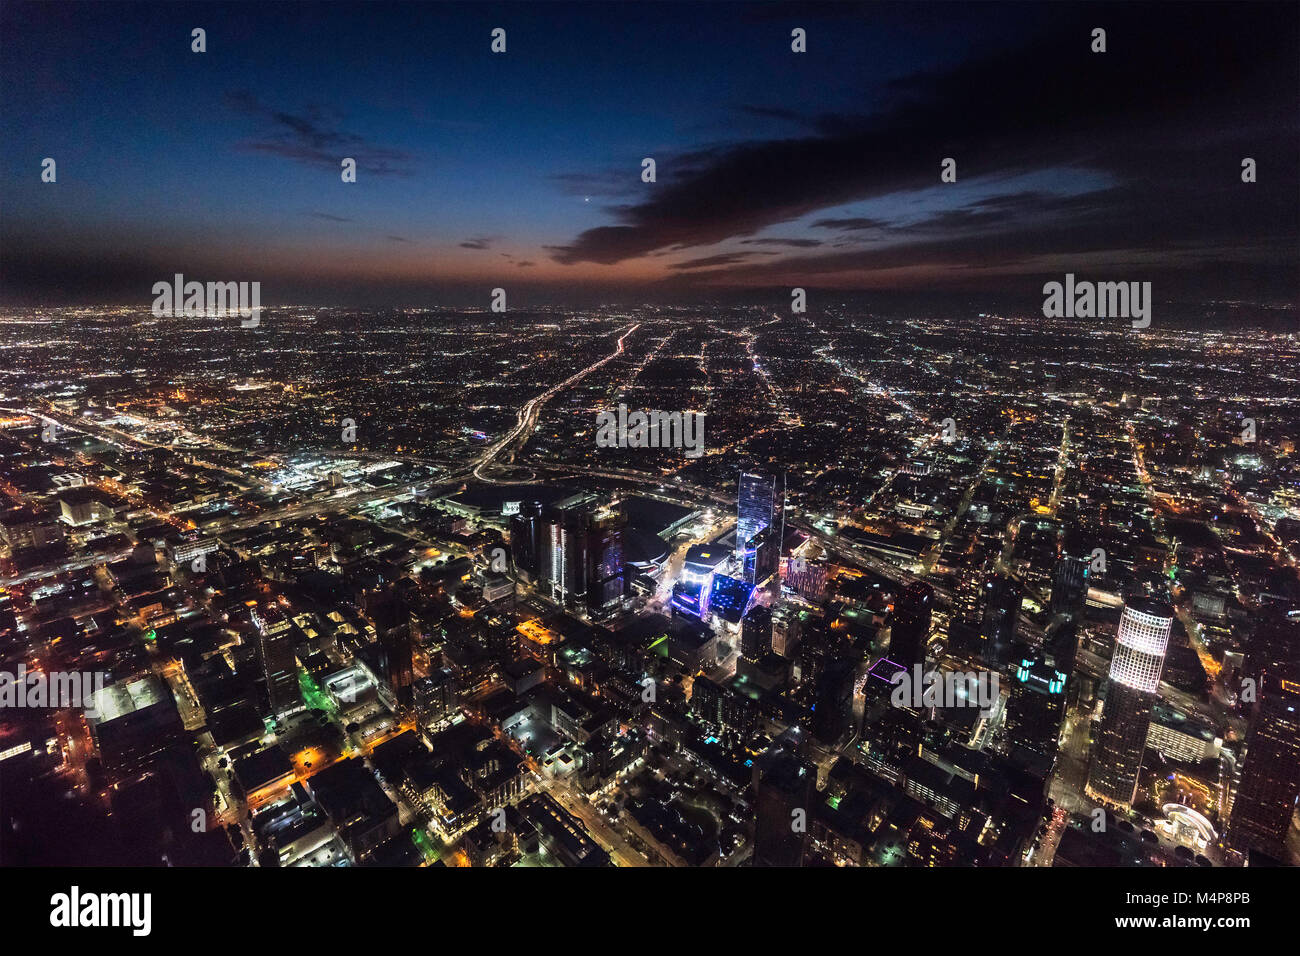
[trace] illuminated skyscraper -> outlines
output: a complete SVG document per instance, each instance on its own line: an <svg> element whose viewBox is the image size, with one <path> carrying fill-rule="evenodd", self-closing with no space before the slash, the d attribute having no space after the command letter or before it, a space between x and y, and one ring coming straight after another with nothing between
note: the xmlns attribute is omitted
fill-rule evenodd
<svg viewBox="0 0 1300 956"><path fill-rule="evenodd" d="M509 522L510 544L515 568L529 583L545 576L548 554L545 548L545 527L542 516L543 510L541 503L536 501L523 501L520 506L519 512L511 517Z"/></svg>
<svg viewBox="0 0 1300 956"><path fill-rule="evenodd" d="M1300 790L1300 667L1293 665L1285 670L1266 674L1261 680L1258 699L1247 739L1240 784L1234 801L1228 836L1229 844L1242 851L1256 850L1282 859L1284 853L1283 846Z"/></svg>
<svg viewBox="0 0 1300 956"><path fill-rule="evenodd" d="M619 511L607 511L593 516L588 529L588 550L590 565L587 604L591 613L598 616L613 612L621 606L624 591L625 571L623 543L623 533L628 521Z"/></svg>
<svg viewBox="0 0 1300 956"><path fill-rule="evenodd" d="M778 528L768 527L752 538L743 556L743 578L747 584L759 585L777 570L779 562L780 541Z"/></svg>
<svg viewBox="0 0 1300 956"><path fill-rule="evenodd" d="M774 527L783 535L784 489L779 487L776 476L741 473L738 484L738 514L736 534L736 553L743 556L749 542L765 528ZM782 545L778 540L778 549Z"/></svg>
<svg viewBox="0 0 1300 956"><path fill-rule="evenodd" d="M1025 655L1015 669L1006 711L1006 730L1008 743L1047 757L1054 757L1064 715L1065 687L1068 675L1045 662L1041 654Z"/></svg>
<svg viewBox="0 0 1300 956"><path fill-rule="evenodd" d="M787 658L793 658L799 643L801 628L801 619L799 613L790 605L784 604L776 607L772 613L772 649L774 653Z"/></svg>
<svg viewBox="0 0 1300 956"><path fill-rule="evenodd" d="M294 650L291 623L277 607L255 608L250 614L258 633L258 654L265 674L267 698L272 714L280 714L301 704L300 687L297 672L297 662Z"/></svg>
<svg viewBox="0 0 1300 956"><path fill-rule="evenodd" d="M552 599L565 606L581 607L598 616L614 612L621 606L624 581L623 534L627 521L616 501L613 505L603 505L593 495L579 495L560 503L549 523L549 577Z"/></svg>
<svg viewBox="0 0 1300 956"><path fill-rule="evenodd" d="M1130 806L1134 798L1150 721L1173 621L1173 611L1167 604L1140 598L1127 604L1122 613L1109 672L1109 684L1098 737L1085 793L1097 800L1120 806Z"/></svg>

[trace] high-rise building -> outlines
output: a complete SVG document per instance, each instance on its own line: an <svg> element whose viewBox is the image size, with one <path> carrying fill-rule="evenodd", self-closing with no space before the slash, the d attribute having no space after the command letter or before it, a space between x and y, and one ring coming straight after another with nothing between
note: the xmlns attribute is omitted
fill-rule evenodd
<svg viewBox="0 0 1300 956"><path fill-rule="evenodd" d="M758 585L775 573L779 565L780 533L776 527L768 527L758 533L749 543L743 555L743 580L750 585Z"/></svg>
<svg viewBox="0 0 1300 956"><path fill-rule="evenodd" d="M251 617L257 632L257 649L265 677L268 702L272 714L280 714L292 709L301 703L301 698L291 622L274 604L252 610Z"/></svg>
<svg viewBox="0 0 1300 956"><path fill-rule="evenodd" d="M1024 594L1023 586L1016 580L995 573L986 580L981 596L980 626L977 645L980 657L991 667L1000 667L1010 662L1019 616Z"/></svg>
<svg viewBox="0 0 1300 956"><path fill-rule="evenodd" d="M782 657L793 658L799 643L801 631L801 621L798 611L791 605L783 604L776 607L772 614L772 650Z"/></svg>
<svg viewBox="0 0 1300 956"><path fill-rule="evenodd" d="M755 605L745 615L742 621L741 640L741 657L752 664L758 661L772 649L772 615L770 609L763 605Z"/></svg>
<svg viewBox="0 0 1300 956"><path fill-rule="evenodd" d="M779 487L776 476L747 473L741 473L738 484L738 515L736 533L736 553L743 557L753 539L766 528L775 527L783 535L784 489Z"/></svg>
<svg viewBox="0 0 1300 956"><path fill-rule="evenodd" d="M781 587L792 590L811 603L821 603L826 596L830 577L828 565L822 561L809 561L799 556L792 556L784 559L781 575Z"/></svg>
<svg viewBox="0 0 1300 956"><path fill-rule="evenodd" d="M387 684L396 703L403 708L413 703L413 647L414 641L411 608L405 597L391 587L380 592L374 592L367 602L367 616L375 628L377 643L379 675Z"/></svg>
<svg viewBox="0 0 1300 956"><path fill-rule="evenodd" d="M455 715L458 699L456 679L449 668L434 669L427 675L416 679L412 685L414 706L421 719L426 721L439 722Z"/></svg>
<svg viewBox="0 0 1300 956"><path fill-rule="evenodd" d="M620 608L624 590L625 565L623 555L623 531L628 523L617 503L603 504L593 495L577 495L557 505L548 525L550 558L547 575L553 600L564 606L582 608L597 616L607 615Z"/></svg>
<svg viewBox="0 0 1300 956"><path fill-rule="evenodd" d="M549 578L551 599L564 606L580 600L585 594L587 568L588 564L586 530L587 511L582 507L560 505L549 522Z"/></svg>
<svg viewBox="0 0 1300 956"><path fill-rule="evenodd" d="M814 781L812 770L797 756L794 735L798 731L788 731L759 756L754 765L754 784L756 824L752 866L802 866L809 842L808 829Z"/></svg>
<svg viewBox="0 0 1300 956"><path fill-rule="evenodd" d="M1167 605L1154 600L1139 599L1128 602L1122 613L1109 672L1109 682L1098 736L1085 793L1097 800L1120 806L1129 806L1134 799L1150 722L1173 622L1173 610Z"/></svg>
<svg viewBox="0 0 1300 956"><path fill-rule="evenodd" d="M18 627L17 617L14 611L12 600L6 589L0 587L0 651L6 650L5 645L11 637L17 633Z"/></svg>
<svg viewBox="0 0 1300 956"><path fill-rule="evenodd" d="M953 622L968 625L972 633L978 630L980 619L984 589L983 585L991 572L990 563L986 562L982 567L969 566L962 574L955 589L953 604L950 616Z"/></svg>
<svg viewBox="0 0 1300 956"><path fill-rule="evenodd" d="M1259 680L1270 674L1289 673L1295 662L1300 661L1300 622L1281 613L1264 610L1257 618L1255 629L1250 638L1243 663L1243 674Z"/></svg>
<svg viewBox="0 0 1300 956"><path fill-rule="evenodd" d="M855 672L855 663L847 654L847 648L843 648L840 653L824 661L818 669L814 683L814 703L810 724L813 735L821 742L828 745L837 742L848 729L852 718L852 703Z"/></svg>
<svg viewBox="0 0 1300 956"><path fill-rule="evenodd" d="M545 576L543 572L544 559L549 556L544 544L543 508L539 501L525 501L520 504L519 512L510 518L509 531L511 551L516 572L530 582L536 581Z"/></svg>
<svg viewBox="0 0 1300 956"><path fill-rule="evenodd" d="M587 598L587 608L594 616L602 616L616 611L621 605L624 592L625 572L623 533L627 523L626 519L619 511L604 511L591 516L588 532L588 551L590 562Z"/></svg>
<svg viewBox="0 0 1300 956"><path fill-rule="evenodd" d="M1081 619L1084 612L1089 584L1089 561L1087 557L1072 555L1062 550L1055 567L1049 605L1049 611L1052 616L1063 615L1076 620Z"/></svg>
<svg viewBox="0 0 1300 956"><path fill-rule="evenodd" d="M186 741L184 727L175 702L167 684L155 675L130 678L98 689L86 710L86 721L104 768L115 779L123 779L148 767L169 747Z"/></svg>
<svg viewBox="0 0 1300 956"><path fill-rule="evenodd" d="M1074 673L1078 646L1078 626L1072 619L1064 619L1050 623L1044 636L1042 656L1045 663L1066 675L1067 679Z"/></svg>
<svg viewBox="0 0 1300 956"><path fill-rule="evenodd" d="M909 670L916 664L924 664L931 621L931 613L933 602L933 589L925 582L917 581L906 585L895 598L890 633L889 659Z"/></svg>
<svg viewBox="0 0 1300 956"><path fill-rule="evenodd" d="M1244 852L1252 850L1282 859L1284 854L1283 846L1300 792L1300 666L1294 665L1265 674L1261 680L1246 742L1240 783L1234 800L1228 834L1229 845Z"/></svg>
<svg viewBox="0 0 1300 956"><path fill-rule="evenodd" d="M1006 728L1008 743L1048 757L1055 755L1064 714L1065 690L1067 675L1046 662L1043 656L1030 654L1023 657L1014 672L1006 713Z"/></svg>
<svg viewBox="0 0 1300 956"><path fill-rule="evenodd" d="M741 691L730 681L720 684L702 675L693 680L690 704L692 714L715 730L744 737L752 733L758 722L759 710L756 693L752 691Z"/></svg>

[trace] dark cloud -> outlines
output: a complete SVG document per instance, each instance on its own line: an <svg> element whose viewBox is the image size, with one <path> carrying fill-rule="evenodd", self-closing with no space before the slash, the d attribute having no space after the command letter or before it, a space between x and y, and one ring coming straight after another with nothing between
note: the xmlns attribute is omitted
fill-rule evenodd
<svg viewBox="0 0 1300 956"><path fill-rule="evenodd" d="M810 277L861 274L923 265L934 273L956 280L981 274L1019 273L1035 275L1073 268L1076 262L1080 270L1104 268L1119 277L1151 279L1157 273L1171 280L1178 269L1209 267L1215 264L1247 274L1253 269L1274 291L1285 288L1287 244L1293 252L1296 244L1283 219L1264 225L1255 238L1242 239L1239 224L1230 219L1206 222L1197 206L1161 211L1162 198L1135 188L1103 191L1050 204L1036 223L1000 232L973 229L956 236L936 224L953 220L951 212L936 217L932 225L921 224L899 232L916 233L918 239L869 248L785 258L777 265L786 272ZM771 276L771 265L741 264L727 271L727 279L741 283L765 280ZM1115 210L1129 210L1124 237L1116 236ZM1079 211L1072 215L1055 214L1051 210L1071 206ZM1170 234L1182 237L1171 242Z"/></svg>
<svg viewBox="0 0 1300 956"><path fill-rule="evenodd" d="M340 128L341 119L335 111L310 105L298 114L265 106L250 92L241 90L226 94L227 106L252 119L260 128L258 134L237 144L242 150L277 156L315 167L339 170L343 159L350 157L357 161L359 173L382 176L404 176L412 174L411 155L403 150L382 146Z"/></svg>
<svg viewBox="0 0 1300 956"><path fill-rule="evenodd" d="M864 217L848 217L846 218L822 218L811 223L811 227L848 231L858 231L882 229L887 227L888 223L883 220Z"/></svg>
<svg viewBox="0 0 1300 956"><path fill-rule="evenodd" d="M747 260L757 253L729 253L689 260L674 264L669 267L674 270L689 270L735 264Z"/></svg>
<svg viewBox="0 0 1300 956"><path fill-rule="evenodd" d="M822 245L822 241L815 239L791 238L761 238L741 240L741 244L748 245L756 245L777 246L793 248L813 248Z"/></svg>
<svg viewBox="0 0 1300 956"><path fill-rule="evenodd" d="M349 223L354 221L353 219L316 211L305 213L311 217L334 222L345 223Z"/></svg>
<svg viewBox="0 0 1300 956"><path fill-rule="evenodd" d="M588 230L553 252L556 262L613 264L663 250L707 246L849 203L937 187L942 157L957 157L959 182L1056 170L1063 190L1072 186L1071 169L1118 187L1064 200L1019 191L971 203L910 226L862 218L818 219L819 227L847 231L882 228L893 238L936 236L895 250L874 249L801 258L801 268L916 266L928 260L953 263L1113 249L1193 247L1216 241L1228 255L1234 244L1253 251L1264 237L1282 240L1277 256L1293 255L1299 229L1293 192L1300 170L1294 93L1300 82L1295 7L1131 5L1064 9L1050 30L1017 47L993 52L952 69L921 72L890 84L881 109L858 117L822 116L805 122L793 111L746 107L751 113L802 122L816 134L717 146L689 153L691 173L685 175L668 156L659 161L661 183L646 199L615 211L615 223ZM1249 186L1240 182L1240 158L1249 154L1273 175ZM1108 53L1089 52L1090 28L1104 18L1108 28ZM707 257L740 279L758 268L755 264ZM1052 211L1078 220L1053 224L1039 221Z"/></svg>

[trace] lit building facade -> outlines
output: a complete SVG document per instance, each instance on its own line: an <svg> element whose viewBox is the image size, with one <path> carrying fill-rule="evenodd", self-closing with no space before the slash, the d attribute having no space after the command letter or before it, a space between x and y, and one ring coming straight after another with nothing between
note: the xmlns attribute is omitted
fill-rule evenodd
<svg viewBox="0 0 1300 956"><path fill-rule="evenodd" d="M1085 793L1094 799L1117 806L1130 806L1135 795L1154 704L1173 622L1173 611L1169 606L1156 601L1138 600L1127 604L1122 614L1109 673L1109 687Z"/></svg>
<svg viewBox="0 0 1300 956"><path fill-rule="evenodd" d="M776 476L747 473L741 473L738 484L738 503L736 537L736 553L743 556L751 540L766 528L776 527L780 533L783 521L778 520L783 514L783 494L778 487Z"/></svg>

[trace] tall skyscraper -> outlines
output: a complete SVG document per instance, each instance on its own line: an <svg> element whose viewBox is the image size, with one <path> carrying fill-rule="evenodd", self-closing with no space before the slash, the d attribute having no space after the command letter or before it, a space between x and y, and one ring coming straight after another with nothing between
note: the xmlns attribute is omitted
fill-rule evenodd
<svg viewBox="0 0 1300 956"><path fill-rule="evenodd" d="M795 736L798 732L792 730L781 736L754 762L755 813L756 817L754 850L752 862L753 866L802 866L807 851L814 780L812 770L797 756Z"/></svg>
<svg viewBox="0 0 1300 956"><path fill-rule="evenodd" d="M1152 600L1138 599L1128 603L1122 613L1109 672L1109 685L1085 793L1097 800L1120 806L1130 806L1134 798L1151 717L1173 622L1173 610L1168 605Z"/></svg>
<svg viewBox="0 0 1300 956"><path fill-rule="evenodd" d="M779 565L780 533L776 527L768 527L753 537L743 555L743 579L747 584L758 585L777 571Z"/></svg>
<svg viewBox="0 0 1300 956"><path fill-rule="evenodd" d="M995 573L985 582L981 597L982 602L978 640L979 655L990 667L1000 667L1010 662L1019 616L1024 594L1023 586L1016 580Z"/></svg>
<svg viewBox="0 0 1300 956"><path fill-rule="evenodd" d="M380 592L374 592L367 602L367 615L376 631L379 669L398 705L405 707L413 703L413 634L411 609L405 597L391 587Z"/></svg>
<svg viewBox="0 0 1300 956"><path fill-rule="evenodd" d="M1082 617L1086 603L1089 581L1089 561L1087 557L1073 555L1063 550L1057 561L1054 573L1049 606L1050 615L1064 615L1076 620Z"/></svg>
<svg viewBox="0 0 1300 956"><path fill-rule="evenodd" d="M755 663L772 650L772 615L770 609L763 605L755 605L745 615L742 621L741 640L741 655L744 660Z"/></svg>
<svg viewBox="0 0 1300 956"><path fill-rule="evenodd" d="M905 586L895 599L890 634L889 659L909 670L916 664L925 662L925 655L931 620L931 611L933 603L933 588L924 582L916 581Z"/></svg>
<svg viewBox="0 0 1300 956"><path fill-rule="evenodd" d="M741 473L738 484L738 515L736 533L736 553L743 556L751 540L766 528L775 527L783 535L784 489L779 487L776 476ZM778 541L778 550L782 544Z"/></svg>
<svg viewBox="0 0 1300 956"><path fill-rule="evenodd" d="M991 574L991 561L977 568L973 566L967 569L958 581L955 591L951 615L954 624L959 622L968 626L972 634L978 630L983 601L984 583Z"/></svg>
<svg viewBox="0 0 1300 956"><path fill-rule="evenodd" d="M617 610L621 603L624 583L623 532L627 522L617 503L603 505L594 495L579 495L558 504L549 522L549 580L552 599L565 606L582 608L595 615L605 615Z"/></svg>
<svg viewBox="0 0 1300 956"><path fill-rule="evenodd" d="M840 739L849 728L852 717L853 694L855 671L855 662L848 654L848 648L844 647L823 662L817 671L814 683L814 705L811 717L811 727L813 735L820 742L829 745Z"/></svg>
<svg viewBox="0 0 1300 956"><path fill-rule="evenodd" d="M626 517L616 510L607 510L593 515L589 524L588 532L590 567L588 578L587 607L592 615L600 616L616 611L621 605L624 592L625 572L623 533L627 523Z"/></svg>
<svg viewBox="0 0 1300 956"><path fill-rule="evenodd" d="M1243 670L1245 674L1258 680L1271 674L1283 673L1289 676L1291 668L1300 660L1300 622L1276 611L1265 611L1257 616L1255 629L1250 638L1243 664Z"/></svg>
<svg viewBox="0 0 1300 956"><path fill-rule="evenodd" d="M580 600L585 593L588 562L586 529L587 511L579 504L566 504L559 505L549 524L549 577L551 598L563 606Z"/></svg>
<svg viewBox="0 0 1300 956"><path fill-rule="evenodd" d="M1048 757L1055 755L1064 714L1065 690L1067 675L1046 662L1041 654L1026 654L1014 671L1006 713L1007 740L1011 744Z"/></svg>
<svg viewBox="0 0 1300 956"><path fill-rule="evenodd" d="M968 566L959 578L955 588L949 615L947 634L947 646L949 651L972 656L978 649L980 624L985 581L991 573L991 561L981 566Z"/></svg>
<svg viewBox="0 0 1300 956"><path fill-rule="evenodd" d="M801 637L801 621L799 613L792 605L782 604L774 609L772 615L772 651L783 657L790 658L794 657Z"/></svg>
<svg viewBox="0 0 1300 956"><path fill-rule="evenodd" d="M1240 784L1234 801L1228 834L1228 844L1242 851L1254 850L1279 858L1283 857L1283 846L1300 791L1300 664L1266 674L1260 682L1258 697L1247 738Z"/></svg>
<svg viewBox="0 0 1300 956"><path fill-rule="evenodd" d="M300 687L293 641L291 623L277 607L270 605L252 610L251 618L257 630L257 649L265 677L268 702L272 714L284 713L301 703Z"/></svg>
<svg viewBox="0 0 1300 956"><path fill-rule="evenodd" d="M1074 673L1078 646L1078 626L1071 618L1050 623L1045 633L1041 654L1045 663L1066 675L1067 679Z"/></svg>
<svg viewBox="0 0 1300 956"><path fill-rule="evenodd" d="M544 543L543 507L538 501L525 501L520 504L520 511L511 517L509 522L510 542L515 569L529 582L537 581L543 574L543 560L547 556Z"/></svg>

